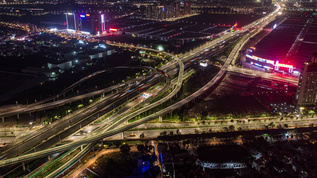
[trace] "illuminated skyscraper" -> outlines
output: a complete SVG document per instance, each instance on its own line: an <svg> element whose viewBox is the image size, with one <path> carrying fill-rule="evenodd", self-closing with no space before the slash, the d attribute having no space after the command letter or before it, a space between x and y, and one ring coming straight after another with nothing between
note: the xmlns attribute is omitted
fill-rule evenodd
<svg viewBox="0 0 317 178"><path fill-rule="evenodd" d="M75 13L66 13L66 19L67 25L67 29L76 30L77 30L78 24L76 21L76 18Z"/></svg>
<svg viewBox="0 0 317 178"><path fill-rule="evenodd" d="M105 30L105 15L100 13L80 13L79 15L78 13L79 21L79 30L85 32L89 32L89 33L94 35L98 34L102 34Z"/></svg>
<svg viewBox="0 0 317 178"><path fill-rule="evenodd" d="M66 15L67 25L67 29L69 29L79 31L84 34L90 34L94 35L101 34L104 32L105 32L105 15L101 13L67 13Z"/></svg>
<svg viewBox="0 0 317 178"><path fill-rule="evenodd" d="M317 54L316 52L313 56L312 61L308 63L305 63L304 71L302 73L299 80L296 96L297 104L299 106L315 106L317 103Z"/></svg>

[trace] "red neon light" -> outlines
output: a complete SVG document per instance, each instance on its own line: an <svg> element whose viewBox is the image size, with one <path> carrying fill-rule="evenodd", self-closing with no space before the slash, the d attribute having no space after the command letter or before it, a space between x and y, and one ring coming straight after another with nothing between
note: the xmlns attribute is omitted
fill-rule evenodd
<svg viewBox="0 0 317 178"><path fill-rule="evenodd" d="M289 68L293 68L293 65L283 64L278 63L276 64L274 65L276 66Z"/></svg>
<svg viewBox="0 0 317 178"><path fill-rule="evenodd" d="M117 30L119 29L111 28L108 30L115 32L119 31Z"/></svg>

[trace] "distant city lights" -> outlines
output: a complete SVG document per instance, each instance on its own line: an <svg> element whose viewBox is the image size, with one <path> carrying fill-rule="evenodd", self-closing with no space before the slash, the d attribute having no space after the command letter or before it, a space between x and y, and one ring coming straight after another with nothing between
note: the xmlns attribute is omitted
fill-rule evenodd
<svg viewBox="0 0 317 178"><path fill-rule="evenodd" d="M109 31L116 32L119 30L115 28L110 28Z"/></svg>
<svg viewBox="0 0 317 178"><path fill-rule="evenodd" d="M57 28L52 28L51 27L50 32L56 32L57 30Z"/></svg>
<svg viewBox="0 0 317 178"><path fill-rule="evenodd" d="M288 68L289 73L299 74L301 72L295 71L293 71L295 67L293 65L287 64L279 63L279 61L275 61L266 59L260 58L256 56L248 54L246 54L246 57L250 59L258 61L264 63L270 64L272 65L271 67L269 66L264 65L254 62L251 61L250 63L259 67L262 67L268 69L273 69L274 66L274 70L278 71L279 69L280 71L280 67L287 68Z"/></svg>

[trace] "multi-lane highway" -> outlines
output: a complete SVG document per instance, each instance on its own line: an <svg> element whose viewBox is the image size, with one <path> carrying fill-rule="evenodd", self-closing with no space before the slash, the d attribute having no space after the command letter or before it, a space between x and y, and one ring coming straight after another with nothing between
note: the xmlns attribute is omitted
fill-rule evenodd
<svg viewBox="0 0 317 178"><path fill-rule="evenodd" d="M140 92L144 91L151 86L156 83L159 79L158 74L152 74L148 77L151 79L146 79L136 85L131 86L130 90L128 89L117 94L112 94L86 107L81 110L77 111L70 116L63 120L57 124L49 125L41 129L41 131L33 135L28 139L7 147L3 148L1 154L9 158L17 155L30 149L30 148L37 147L32 150L41 150L49 147L53 145L61 140L65 138L74 132L95 120L109 111L127 101L127 94L131 98L138 96ZM132 88L134 91L130 92Z"/></svg>
<svg viewBox="0 0 317 178"><path fill-rule="evenodd" d="M0 113L0 117L6 117L14 115L16 115L24 113L32 113L32 112L44 110L71 103L85 98L89 98L94 96L99 95L121 88L126 87L145 78L144 76L140 76L139 78L132 79L124 83L116 85L100 90L81 95L66 99L63 99L52 102L47 102L57 98L58 98L82 83L92 78L93 77L108 71L118 69L148 69L155 70L154 68L148 67L147 66L143 67L118 66L118 67L111 68L104 70L99 71L89 75L71 85L57 95L53 97L51 97L29 105L23 105L14 109L11 109L7 111L4 111Z"/></svg>
<svg viewBox="0 0 317 178"><path fill-rule="evenodd" d="M199 90L193 94L181 101L166 108L165 108L158 112L133 123L117 128L102 133L88 138L85 138L79 141L59 146L41 151L34 153L29 154L6 160L0 161L0 166L4 166L33 159L34 159L50 154L64 150L68 150L69 149L89 142L96 141L101 139L132 128L148 121L178 108L191 101L202 94L207 90L214 84L219 81L226 71L231 62L238 56L238 52L250 37L251 35L248 34L242 38L233 51L220 71L213 80L212 80ZM217 40L206 45L196 50L200 52L207 48L215 45L215 42L217 45ZM232 34L228 34L223 36L223 40L229 38ZM196 54L185 56L182 60L190 59L189 58ZM255 23L251 23L253 24L247 25L250 27L255 25ZM264 24L270 22L268 19ZM234 35L242 32L237 32L232 35ZM218 39L218 41L220 40L222 39Z"/></svg>
<svg viewBox="0 0 317 178"><path fill-rule="evenodd" d="M283 75L279 74L263 72L264 71L253 70L245 68L242 68L231 66L227 69L227 71L236 73L250 76L255 77L260 77L266 79L278 81L282 82L289 83L296 85L298 85L298 77L288 76Z"/></svg>
<svg viewBox="0 0 317 178"><path fill-rule="evenodd" d="M168 100L172 97L176 95L178 93L182 86L183 77L184 73L184 66L180 59L176 59L178 63L179 67L179 73L175 88L174 89L168 96L161 99L134 112L125 116L121 116L121 114L117 114L111 117L101 126L96 130L92 131L97 134L102 133L111 130L123 123L123 122L128 120L146 111L155 107ZM83 157L84 154L87 153L87 148L86 150L87 146L89 150L93 147L95 143L89 143L86 147L86 148L77 154L80 156L76 156L60 167L47 177L52 177L57 176L67 169L69 167L74 164Z"/></svg>

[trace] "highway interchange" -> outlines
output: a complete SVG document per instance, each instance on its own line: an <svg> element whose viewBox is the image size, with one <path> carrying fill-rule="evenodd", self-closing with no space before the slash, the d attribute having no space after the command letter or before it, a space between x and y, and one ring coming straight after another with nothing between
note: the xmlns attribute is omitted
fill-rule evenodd
<svg viewBox="0 0 317 178"><path fill-rule="evenodd" d="M123 117L119 118L109 127L98 134L70 143L63 145L24 155L8 159L2 160L0 162L1 167L21 162L23 162L35 159L51 154L58 152L69 150L75 147L85 144L97 141L135 127L139 125L147 122L164 114L172 111L182 106L191 101L197 97L201 95L216 83L220 81L228 69L233 60L237 59L238 52L242 47L255 33L251 34L249 33L242 37L242 38L236 46L231 53L229 57L217 75L208 83L200 89L191 95L184 99L170 106L165 108L158 112L132 123L128 124L124 126L118 126L123 122L135 116L168 100L175 95L178 91L182 84L184 69L183 63L185 63L191 59L193 59L203 53L205 49L212 49L216 47L222 41L227 40L238 34L243 33L249 28L259 22L255 22L245 27L240 31L225 34L225 35L202 46L190 54L185 55L179 59L174 56L178 64L174 63L170 64L170 63L160 69L165 70L171 67L179 66L179 72L177 81L176 86L171 94L161 100L139 110ZM266 20L259 28L270 22L268 19L262 18ZM17 151L14 155L19 154L20 151ZM43 141L39 137L39 142ZM273 13L276 14L278 10ZM82 118L84 115L78 117ZM101 104L105 106L105 103ZM6 157L10 157L8 154ZM272 16L268 15L267 17Z"/></svg>

